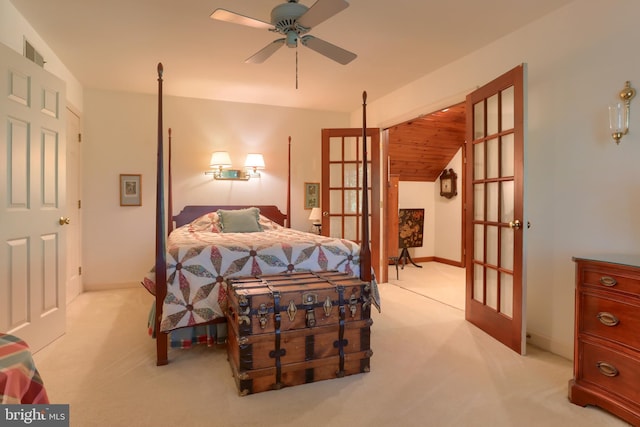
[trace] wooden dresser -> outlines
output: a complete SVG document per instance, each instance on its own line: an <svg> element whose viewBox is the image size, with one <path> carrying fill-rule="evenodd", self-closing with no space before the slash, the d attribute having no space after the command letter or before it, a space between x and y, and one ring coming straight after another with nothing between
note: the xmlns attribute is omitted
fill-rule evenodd
<svg viewBox="0 0 640 427"><path fill-rule="evenodd" d="M608 256L603 257L575 258L576 266L575 324L574 353L574 377L569 383L569 400L580 406L594 405L609 411L635 426L640 426L640 256Z"/></svg>

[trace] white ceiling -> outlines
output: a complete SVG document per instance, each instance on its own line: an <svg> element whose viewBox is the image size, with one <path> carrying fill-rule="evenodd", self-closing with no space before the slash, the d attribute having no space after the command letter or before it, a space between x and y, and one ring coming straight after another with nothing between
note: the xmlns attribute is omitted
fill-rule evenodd
<svg viewBox="0 0 640 427"><path fill-rule="evenodd" d="M351 0L348 8L312 29L310 34L355 53L359 56L348 65L343 66L303 46L298 47L298 89L296 89L296 50L283 47L262 64L245 64L244 60L280 36L271 32L213 20L208 17L218 7L270 22L270 12L281 0L10 0L85 87L155 94L157 90L156 64L162 61L164 68L164 93L170 95L346 112L360 108L362 91L366 90L370 102L483 46L568 3L573 0L461 0L453 1L401 0ZM316 0L299 0L310 7Z"/></svg>

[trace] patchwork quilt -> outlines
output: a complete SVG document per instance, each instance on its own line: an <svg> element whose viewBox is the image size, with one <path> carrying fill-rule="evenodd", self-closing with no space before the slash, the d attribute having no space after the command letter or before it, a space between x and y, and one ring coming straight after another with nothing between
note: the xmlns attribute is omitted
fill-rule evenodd
<svg viewBox="0 0 640 427"><path fill-rule="evenodd" d="M25 404L48 404L49 400L41 377L36 367L30 350L27 344L19 338L13 335L0 333L0 406L4 405Z"/></svg>
<svg viewBox="0 0 640 427"><path fill-rule="evenodd" d="M169 236L167 242L167 295L163 305L163 312L160 329L164 332L199 324L224 316L227 308L226 278L303 271L326 271L335 270L356 276L360 274L359 245L348 240L327 237L285 228L260 215L259 222L263 232L223 233L218 213L209 213L173 231ZM155 296L155 273L152 269L143 279L143 286Z"/></svg>

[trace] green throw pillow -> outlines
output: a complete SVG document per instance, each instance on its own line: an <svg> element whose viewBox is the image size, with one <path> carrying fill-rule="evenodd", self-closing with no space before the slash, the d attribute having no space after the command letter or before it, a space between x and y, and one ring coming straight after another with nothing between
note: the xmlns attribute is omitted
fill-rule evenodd
<svg viewBox="0 0 640 427"><path fill-rule="evenodd" d="M217 210L223 233L236 233L259 232L263 231L262 227L259 223L260 209L254 207L250 208L237 210Z"/></svg>

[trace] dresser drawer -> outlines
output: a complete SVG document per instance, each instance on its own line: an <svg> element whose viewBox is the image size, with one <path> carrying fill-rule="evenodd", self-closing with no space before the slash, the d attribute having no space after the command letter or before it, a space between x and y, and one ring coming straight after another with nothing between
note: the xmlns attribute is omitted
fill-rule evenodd
<svg viewBox="0 0 640 427"><path fill-rule="evenodd" d="M579 286L591 286L600 289L606 289L617 292L623 292L638 295L640 295L640 276L632 274L627 275L619 269L609 269L601 267L585 266L582 271L582 282Z"/></svg>
<svg viewBox="0 0 640 427"><path fill-rule="evenodd" d="M581 309L578 314L580 328L579 332L594 335L609 340L615 341L636 350L640 351L640 307L619 296L595 294L587 292L580 292Z"/></svg>
<svg viewBox="0 0 640 427"><path fill-rule="evenodd" d="M592 383L604 389L608 392L636 402L640 401L640 360L633 358L597 344L582 341L579 343L581 356L581 374L578 381Z"/></svg>

